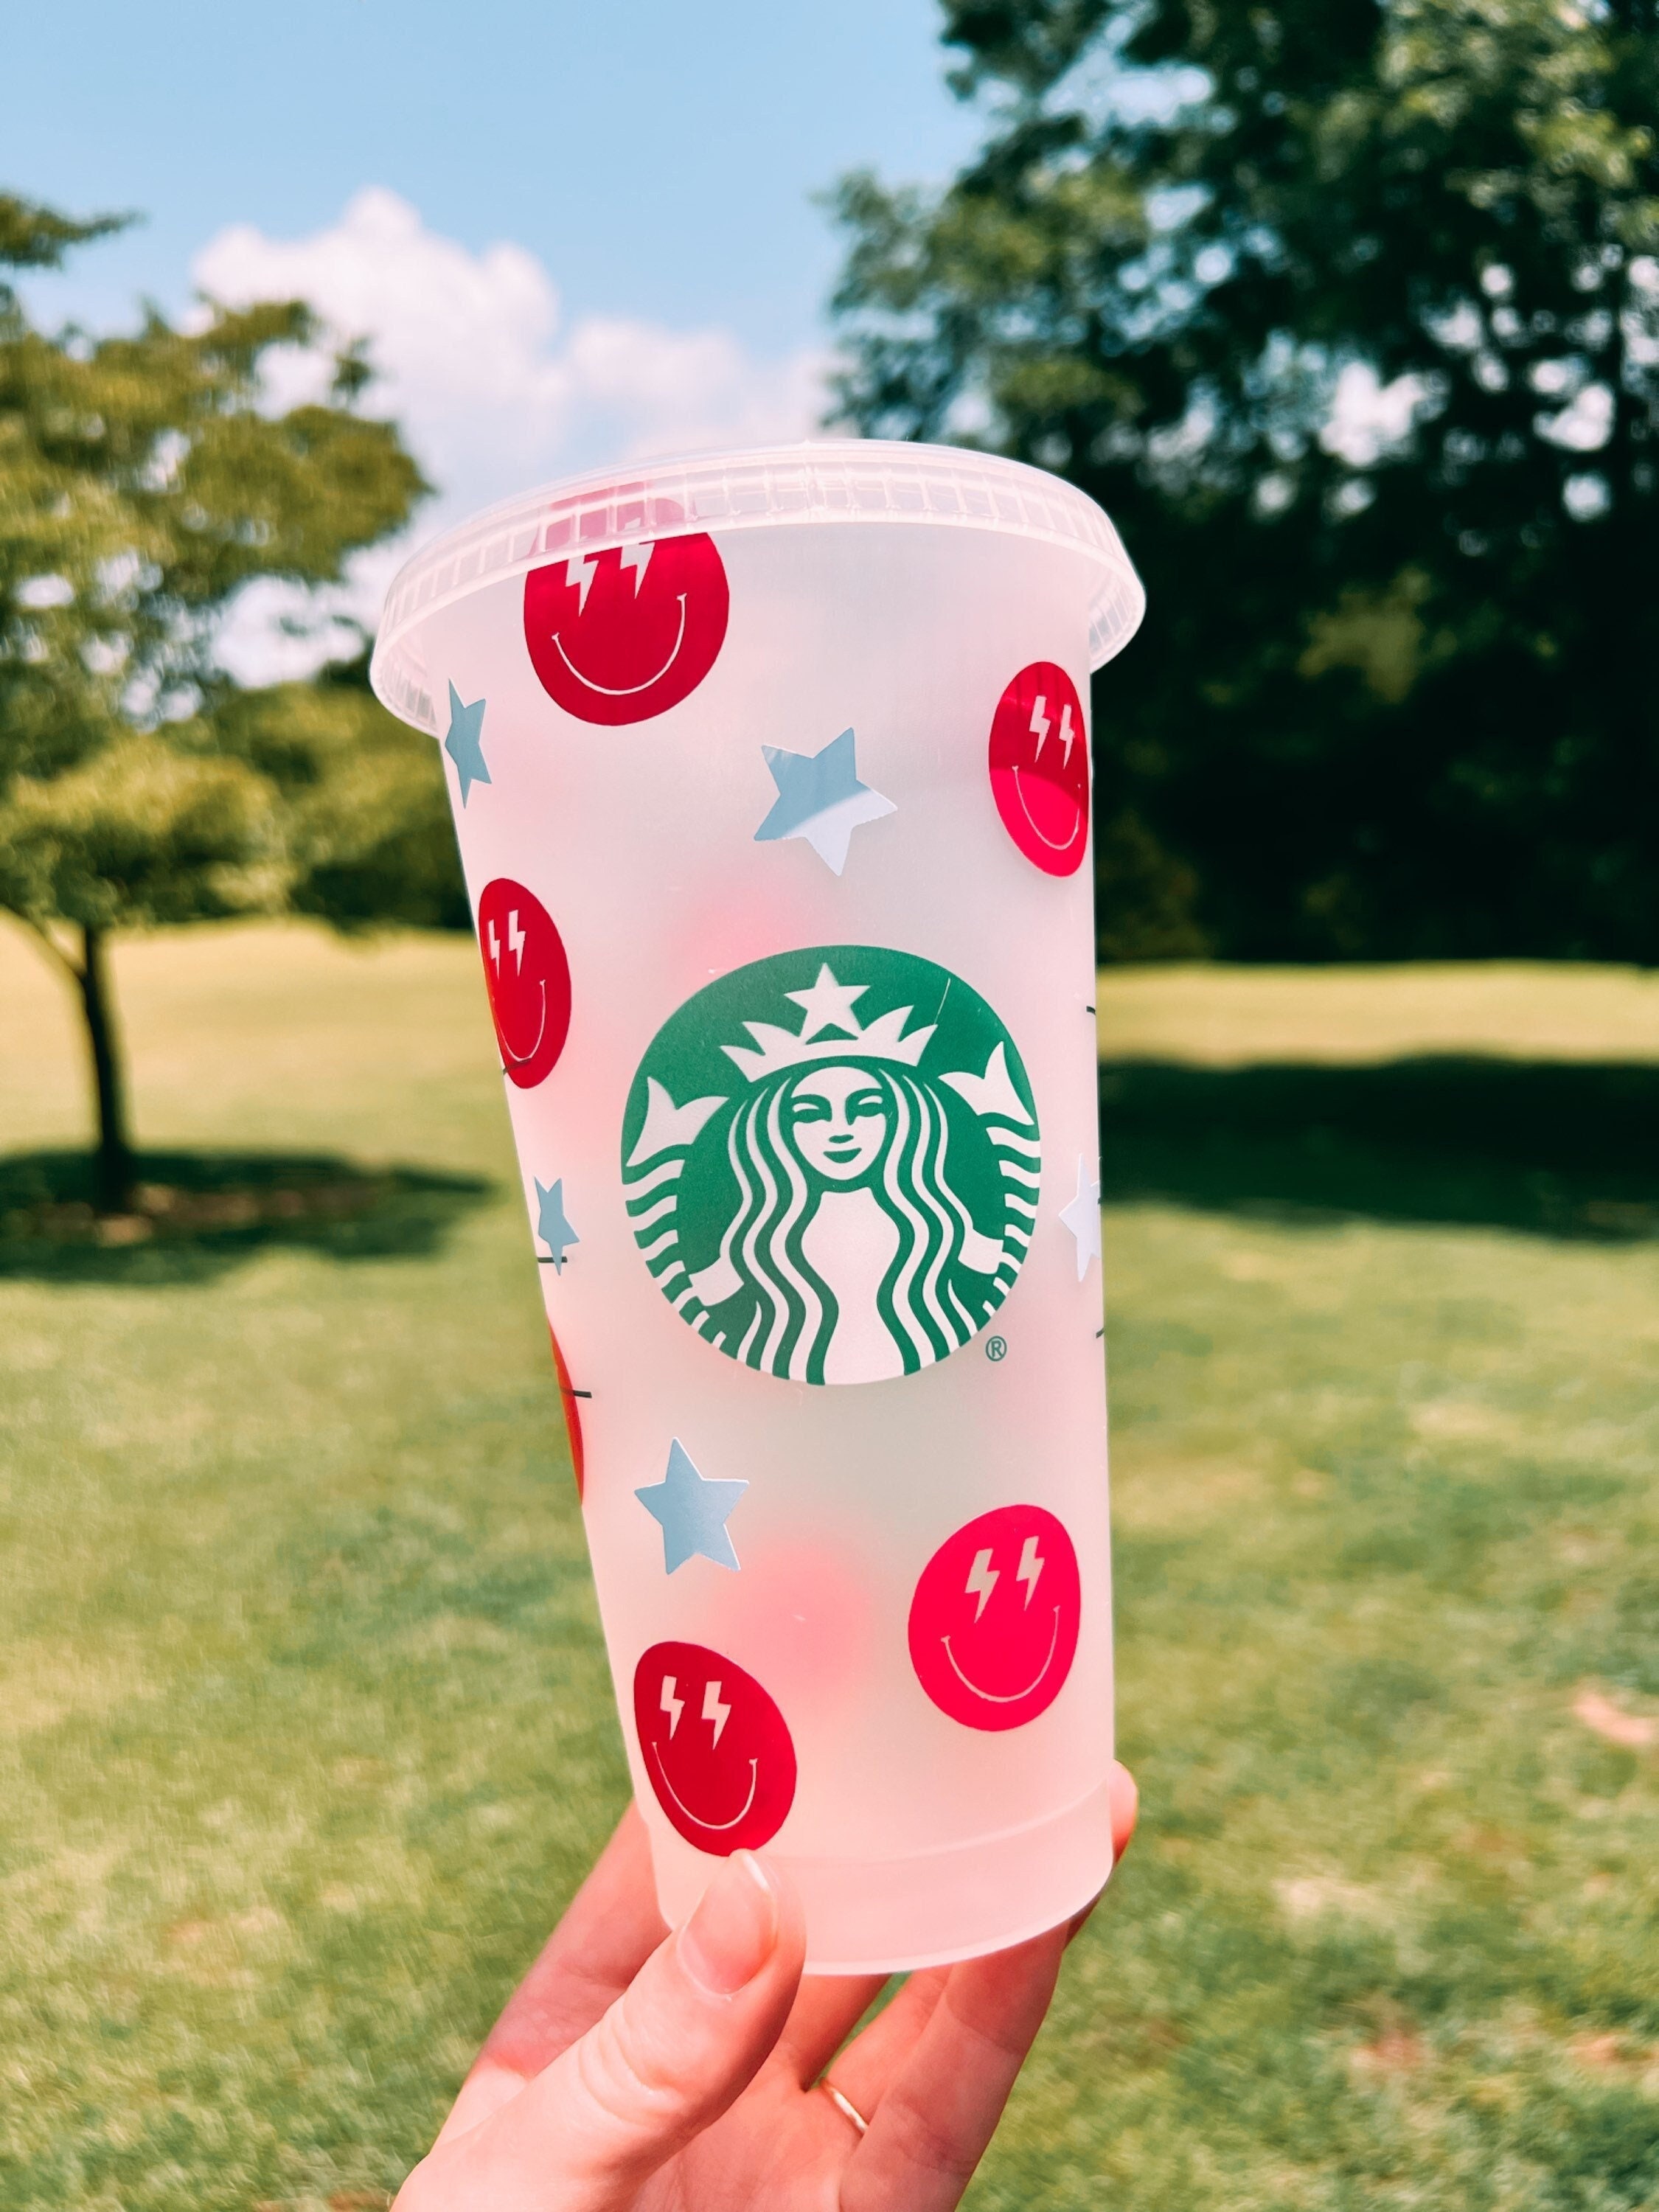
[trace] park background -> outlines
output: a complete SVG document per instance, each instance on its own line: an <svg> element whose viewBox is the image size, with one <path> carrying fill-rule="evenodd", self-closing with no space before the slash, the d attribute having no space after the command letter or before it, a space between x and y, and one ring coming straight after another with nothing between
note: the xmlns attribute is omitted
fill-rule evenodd
<svg viewBox="0 0 1659 2212"><path fill-rule="evenodd" d="M621 1808L625 1778L435 750L380 717L362 684L360 629L406 548L485 498L588 461L813 427L976 440L1060 470L1104 499L1150 584L1146 632L1097 683L1103 1158L1124 1752L1143 1784L1145 1829L1090 1929L971 2201L981 2206L1461 2207L1618 2212L1659 2203L1659 1589L1653 1497L1659 1309L1659 903L1651 679L1659 37L1648 9L1432 0L1232 10L860 1L810 24L757 6L407 9L309 2L276 26L81 4L11 26L0 370L0 2207L369 2209L420 2154L472 2048ZM108 1028L101 1153L86 1078L88 979ZM72 220L138 206L151 221L79 242Z"/></svg>

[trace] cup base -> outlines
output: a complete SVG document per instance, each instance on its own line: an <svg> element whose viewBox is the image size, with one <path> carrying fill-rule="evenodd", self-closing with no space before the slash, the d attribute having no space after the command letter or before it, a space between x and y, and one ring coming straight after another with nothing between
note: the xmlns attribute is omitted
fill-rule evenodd
<svg viewBox="0 0 1659 2212"><path fill-rule="evenodd" d="M803 1898L808 1931L808 1973L882 1975L945 1965L1008 1948L1055 1927L1085 1908L1105 1885L1113 1864L1109 1776L1089 1796L1057 1814L963 1844L892 1860L810 1857L768 1851L767 1858L787 1873ZM670 1926L684 1923L719 1863L648 1820L659 1907Z"/></svg>

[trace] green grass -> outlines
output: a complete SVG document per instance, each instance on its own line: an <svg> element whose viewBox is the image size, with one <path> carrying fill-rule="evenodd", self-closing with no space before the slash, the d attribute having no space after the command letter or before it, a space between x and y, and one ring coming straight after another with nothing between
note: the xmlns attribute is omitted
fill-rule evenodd
<svg viewBox="0 0 1659 2212"><path fill-rule="evenodd" d="M1504 969L1336 975L1120 974L1102 986L1122 1742L1144 1784L1145 1830L1088 1933L972 2202L990 2208L1602 2212L1659 2203L1659 1726L1620 1746L1574 1714L1587 1688L1638 1723L1659 1713L1659 991L1616 972ZM81 1069L57 987L18 940L0 936L0 2209L191 2212L374 2204L422 2149L477 2038L619 1809L626 1787L474 956L465 944L410 940L361 954L301 932L224 930L126 947L120 973L153 1178L201 1194L309 1187L348 1194L302 1212L212 1213L111 1247L73 1225Z"/></svg>

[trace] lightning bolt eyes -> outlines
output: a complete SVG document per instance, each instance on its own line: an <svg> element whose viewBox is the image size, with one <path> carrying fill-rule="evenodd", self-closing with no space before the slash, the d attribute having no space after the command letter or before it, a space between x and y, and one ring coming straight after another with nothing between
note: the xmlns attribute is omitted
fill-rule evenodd
<svg viewBox="0 0 1659 2212"><path fill-rule="evenodd" d="M490 959L495 967L499 969L500 965L501 948L493 921L488 925L488 943Z"/></svg>
<svg viewBox="0 0 1659 2212"><path fill-rule="evenodd" d="M590 555L570 558L566 564L566 582L577 587L579 591L579 617L584 611L597 566L597 556Z"/></svg>
<svg viewBox="0 0 1659 2212"><path fill-rule="evenodd" d="M1036 737L1036 744L1033 757L1034 763L1040 759L1042 746L1052 727L1052 719L1046 713L1047 700L1045 696L1039 694L1034 701L1029 726L1030 732ZM1067 755L1069 758L1070 744L1067 740ZM1064 723L1061 734L1066 734Z"/></svg>
<svg viewBox="0 0 1659 2212"><path fill-rule="evenodd" d="M993 1551L988 1547L978 1551L975 1554L964 1588L964 1595L976 1595L975 1622L981 1618L1000 1578L1000 1572L992 1567Z"/></svg>
<svg viewBox="0 0 1659 2212"><path fill-rule="evenodd" d="M565 585L576 587L579 593L578 617L584 613L601 556L592 554L569 558L565 564ZM634 597L637 599L654 550L654 542L647 541L625 545L618 550L618 570L633 572Z"/></svg>
<svg viewBox="0 0 1659 2212"><path fill-rule="evenodd" d="M625 546L620 553L619 568L623 570L631 569L634 573L634 594L637 599L654 550L654 542L646 541Z"/></svg>
<svg viewBox="0 0 1659 2212"><path fill-rule="evenodd" d="M720 1696L721 1682L712 1679L706 1686L702 1717L714 1724L714 1745L717 1747L732 1710L729 1704L722 1703Z"/></svg>
<svg viewBox="0 0 1659 2212"><path fill-rule="evenodd" d="M976 1597L975 1623L981 1619L1002 1573L993 1565L994 1549L987 1547L975 1552L963 1594ZM1024 1585L1024 1604L1028 1608L1046 1562L1038 1552L1036 1535L1025 1537L1014 1578Z"/></svg>
<svg viewBox="0 0 1659 2212"><path fill-rule="evenodd" d="M1053 718L1046 712L1048 702L1046 695L1039 694L1034 701L1028 727L1036 739L1032 764L1039 761L1044 743L1053 729ZM1059 733L1065 747L1064 764L1068 765L1076 735L1073 724L1072 707L1069 701L1063 703Z"/></svg>
<svg viewBox="0 0 1659 2212"><path fill-rule="evenodd" d="M659 1709L671 1716L670 1735L672 1740L677 1731L685 1700L676 1695L677 1678L671 1674L663 1677Z"/></svg>
<svg viewBox="0 0 1659 2212"><path fill-rule="evenodd" d="M507 940L515 959L515 972L521 972L526 933L520 923L518 909L514 908L509 911L507 927Z"/></svg>

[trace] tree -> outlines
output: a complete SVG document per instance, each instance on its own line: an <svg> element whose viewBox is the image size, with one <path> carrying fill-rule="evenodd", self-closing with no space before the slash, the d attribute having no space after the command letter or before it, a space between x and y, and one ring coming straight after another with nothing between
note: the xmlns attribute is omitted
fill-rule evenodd
<svg viewBox="0 0 1659 2212"><path fill-rule="evenodd" d="M314 680L228 694L215 714L220 750L255 770L275 790L283 817L289 912L320 918L346 934L390 926L467 931L472 923L437 745L381 708L369 690L368 647L354 660L328 665Z"/></svg>
<svg viewBox="0 0 1659 2212"><path fill-rule="evenodd" d="M289 688L260 703L239 700L213 660L214 637L229 599L252 580L270 576L314 586L339 580L348 556L400 526L425 487L392 428L353 411L369 371L355 349L337 358L329 399L273 416L262 406L264 363L275 348L316 345L319 331L301 302L207 309L200 329L176 329L151 309L135 335L93 339L73 329L52 337L32 327L14 290L0 283L0 903L25 922L74 986L84 1018L98 1107L97 1205L120 1212L129 1201L132 1155L106 949L112 930L279 909L295 896L325 912L337 891L352 921L350 888L330 875L315 795L327 780L349 805L349 776L373 778L361 701L338 685L307 711ZM0 267L52 266L70 246L116 227L109 217L83 223L0 196ZM290 726L285 751L272 733L272 715ZM395 754L398 739L380 735L380 756Z"/></svg>
<svg viewBox="0 0 1659 2212"><path fill-rule="evenodd" d="M1529 953L1659 960L1659 755L1650 697L1659 619L1651 580L1659 490L1659 13L1650 0L945 0L957 91L987 103L987 141L970 167L933 196L850 177L837 197L851 243L836 302L849 342L842 407L866 432L986 443L1072 477L1118 518L1150 589L1147 633L1097 690L1103 851L1127 823L1199 882L1195 919L1217 949L1243 957Z"/></svg>

